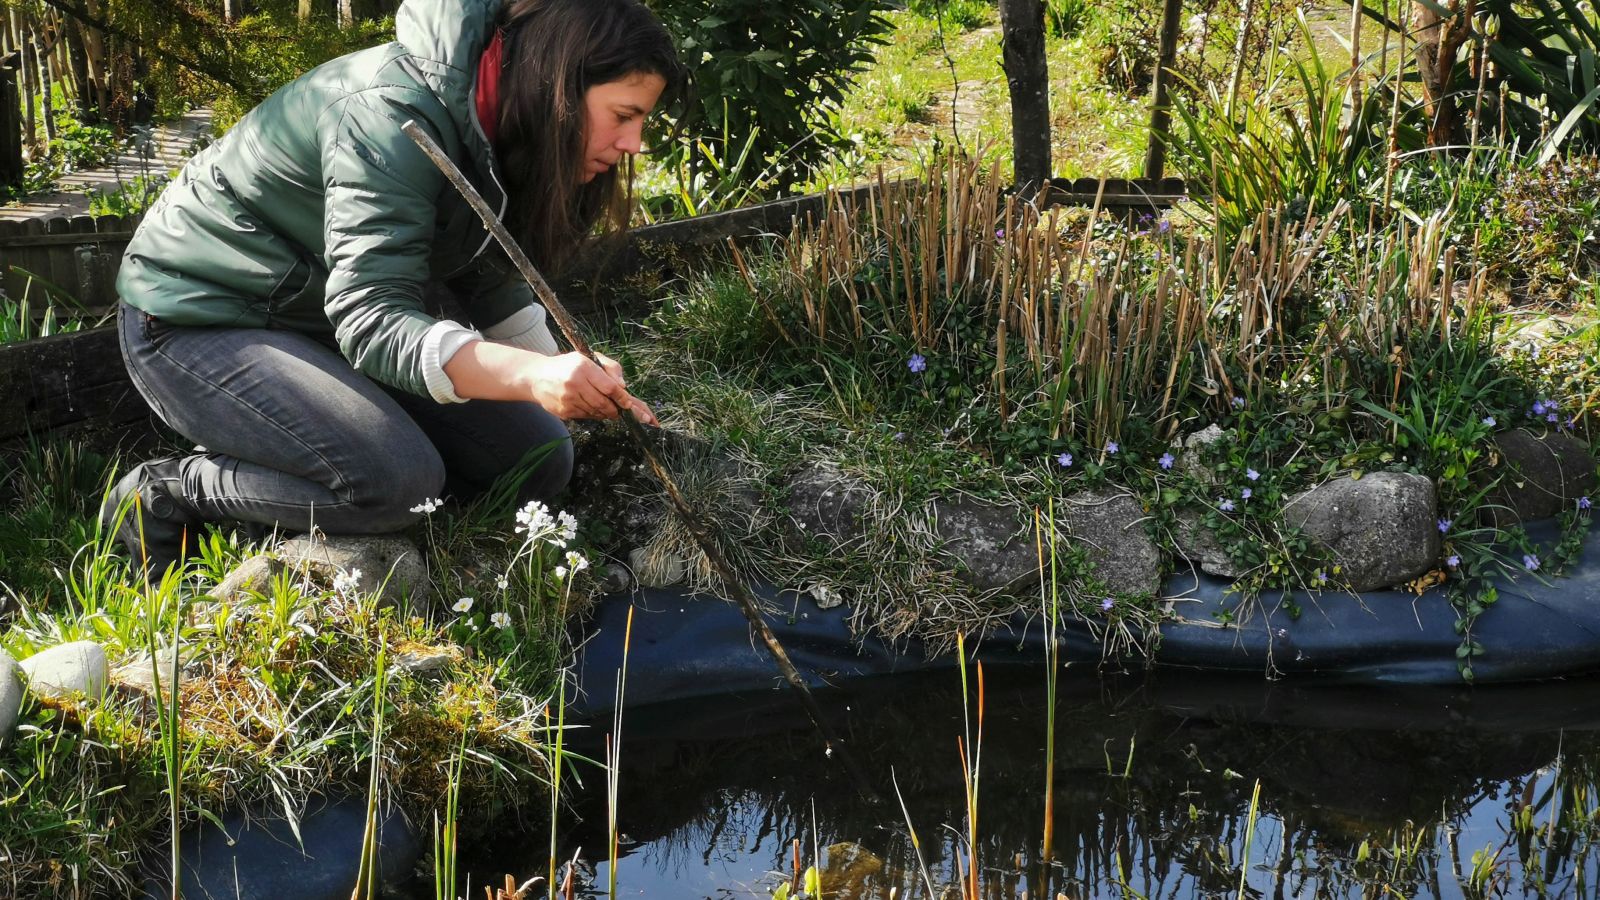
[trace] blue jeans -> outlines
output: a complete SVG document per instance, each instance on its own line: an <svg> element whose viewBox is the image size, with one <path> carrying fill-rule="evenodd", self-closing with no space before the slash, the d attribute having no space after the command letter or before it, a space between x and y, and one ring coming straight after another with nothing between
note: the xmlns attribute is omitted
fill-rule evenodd
<svg viewBox="0 0 1600 900"><path fill-rule="evenodd" d="M534 403L478 400L446 405L381 385L358 373L335 348L299 332L269 329L172 326L124 303L119 306L120 345L134 384L162 420L201 449L180 461L182 496L172 498L206 521L253 523L297 532L317 527L328 533L383 533L399 529L420 518L411 509L436 496L468 500L533 453L547 453L522 487L520 499L548 499L564 489L572 473L572 442L563 422Z"/></svg>

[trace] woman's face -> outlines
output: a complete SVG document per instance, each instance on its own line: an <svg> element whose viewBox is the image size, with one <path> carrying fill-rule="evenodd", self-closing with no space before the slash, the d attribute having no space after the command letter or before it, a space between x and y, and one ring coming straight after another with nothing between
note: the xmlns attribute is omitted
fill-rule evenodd
<svg viewBox="0 0 1600 900"><path fill-rule="evenodd" d="M585 158L581 180L586 183L615 166L625 155L638 153L641 149L644 124L666 86L664 78L652 73L634 73L621 79L591 86L585 93Z"/></svg>

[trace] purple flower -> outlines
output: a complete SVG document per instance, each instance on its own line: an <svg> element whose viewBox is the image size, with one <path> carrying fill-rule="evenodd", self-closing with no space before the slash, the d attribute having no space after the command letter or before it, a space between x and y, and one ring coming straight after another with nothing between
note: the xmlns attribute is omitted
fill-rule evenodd
<svg viewBox="0 0 1600 900"><path fill-rule="evenodd" d="M1577 508L1580 510L1589 510L1592 506L1591 498L1586 495L1577 499Z"/></svg>
<svg viewBox="0 0 1600 900"><path fill-rule="evenodd" d="M1541 399L1533 404L1530 413L1533 416L1541 416L1545 414L1549 408L1554 407L1547 407L1545 400Z"/></svg>
<svg viewBox="0 0 1600 900"><path fill-rule="evenodd" d="M1111 611L1115 604L1113 597L1105 597L1101 604L1101 609L1104 611Z"/></svg>
<svg viewBox="0 0 1600 900"><path fill-rule="evenodd" d="M1239 409L1243 408L1246 404L1245 398L1236 395L1231 397L1231 404L1234 408Z"/></svg>
<svg viewBox="0 0 1600 900"><path fill-rule="evenodd" d="M1064 468L1073 466L1073 457L1071 453L1067 452L1062 452L1056 459L1059 465Z"/></svg>
<svg viewBox="0 0 1600 900"><path fill-rule="evenodd" d="M1221 511L1228 512L1234 511L1235 505L1231 499L1224 498L1220 498L1218 506Z"/></svg>
<svg viewBox="0 0 1600 900"><path fill-rule="evenodd" d="M1459 567L1461 561L1459 555L1455 554L1452 554L1447 557L1445 561L1448 567L1453 568Z"/></svg>
<svg viewBox="0 0 1600 900"><path fill-rule="evenodd" d="M906 433L902 431L894 433L893 440L900 442L904 442L907 437Z"/></svg>
<svg viewBox="0 0 1600 900"><path fill-rule="evenodd" d="M1116 455L1120 449L1118 443L1115 441L1108 441L1105 446L1105 452L1110 455Z"/></svg>
<svg viewBox="0 0 1600 900"><path fill-rule="evenodd" d="M1556 423L1560 420L1557 414L1553 412L1546 414L1546 421L1550 423Z"/></svg>
<svg viewBox="0 0 1600 900"><path fill-rule="evenodd" d="M1004 229L997 229L995 233L996 239L1004 239L1005 235Z"/></svg>
<svg viewBox="0 0 1600 900"><path fill-rule="evenodd" d="M918 353L912 355L907 362L908 369L914 373L922 373L926 368L926 358L922 355Z"/></svg>
<svg viewBox="0 0 1600 900"><path fill-rule="evenodd" d="M1536 571L1540 568L1541 562L1537 555L1531 554L1524 554L1523 559L1523 565L1526 570L1531 572Z"/></svg>
<svg viewBox="0 0 1600 900"><path fill-rule="evenodd" d="M1158 465L1164 470L1170 470L1173 466L1175 461L1173 456L1169 453L1164 453L1158 460Z"/></svg>
<svg viewBox="0 0 1600 900"><path fill-rule="evenodd" d="M1319 584L1326 584L1328 580L1328 576L1326 572L1318 569L1317 575Z"/></svg>
<svg viewBox="0 0 1600 900"><path fill-rule="evenodd" d="M1446 518L1441 518L1437 520L1438 530L1442 533L1448 533L1453 524L1453 520Z"/></svg>
<svg viewBox="0 0 1600 900"><path fill-rule="evenodd" d="M1258 471L1252 468L1247 468L1246 476L1250 481L1255 481L1259 479L1260 475Z"/></svg>
<svg viewBox="0 0 1600 900"><path fill-rule="evenodd" d="M1171 228L1170 220L1163 218L1156 223L1156 229L1157 233L1167 233Z"/></svg>
<svg viewBox="0 0 1600 900"><path fill-rule="evenodd" d="M1485 416L1482 420L1482 424L1491 428L1496 427L1497 423L1496 419L1492 416Z"/></svg>
<svg viewBox="0 0 1600 900"><path fill-rule="evenodd" d="M1251 498L1253 494L1252 488L1247 487L1241 490L1241 498L1247 500Z"/></svg>

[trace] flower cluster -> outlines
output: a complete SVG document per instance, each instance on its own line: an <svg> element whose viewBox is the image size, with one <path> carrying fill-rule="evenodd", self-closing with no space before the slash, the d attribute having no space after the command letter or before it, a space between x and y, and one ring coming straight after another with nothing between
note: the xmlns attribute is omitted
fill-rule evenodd
<svg viewBox="0 0 1600 900"><path fill-rule="evenodd" d="M416 506L410 508L410 512L417 514L430 514L442 507L443 501L441 498L424 499L426 500Z"/></svg>
<svg viewBox="0 0 1600 900"><path fill-rule="evenodd" d="M347 599L353 597L359 587L362 576L362 570L357 568L347 571L341 571L334 576L333 583L333 588L336 594Z"/></svg>
<svg viewBox="0 0 1600 900"><path fill-rule="evenodd" d="M516 513L517 526L514 531L519 534L527 534L529 540L542 539L559 548L564 548L577 536L577 521L572 515L564 511L552 516L548 507L542 501L531 501Z"/></svg>

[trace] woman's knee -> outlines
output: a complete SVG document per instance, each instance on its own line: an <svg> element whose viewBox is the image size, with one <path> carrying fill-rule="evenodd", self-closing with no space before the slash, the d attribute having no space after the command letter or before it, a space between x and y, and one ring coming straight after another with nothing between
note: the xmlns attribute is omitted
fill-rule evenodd
<svg viewBox="0 0 1600 900"><path fill-rule="evenodd" d="M350 502L358 514L363 531L373 533L397 531L415 523L423 514L421 508L424 503L443 496L446 470L440 455L430 449L415 448L410 452L375 456L358 476L350 479Z"/></svg>

